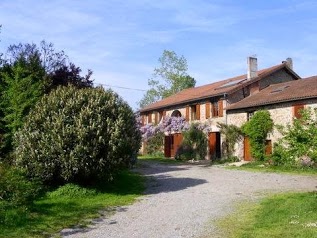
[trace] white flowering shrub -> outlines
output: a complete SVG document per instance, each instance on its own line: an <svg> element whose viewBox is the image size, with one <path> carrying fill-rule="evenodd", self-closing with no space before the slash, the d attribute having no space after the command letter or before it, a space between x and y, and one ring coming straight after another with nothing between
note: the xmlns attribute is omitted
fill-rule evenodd
<svg viewBox="0 0 317 238"><path fill-rule="evenodd" d="M118 95L111 91L106 91L101 88L94 88L78 89L71 87L61 87L41 99L26 119L24 126L15 136L15 162L17 166L27 170L28 176L41 178L43 182L58 184L68 182L88 183L100 179L111 180L115 174L120 168L129 166L135 158L140 147L141 137L133 111Z"/></svg>

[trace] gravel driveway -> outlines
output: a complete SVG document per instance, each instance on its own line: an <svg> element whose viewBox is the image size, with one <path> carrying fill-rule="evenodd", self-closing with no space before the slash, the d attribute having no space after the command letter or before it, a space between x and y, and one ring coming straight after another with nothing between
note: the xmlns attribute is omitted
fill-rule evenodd
<svg viewBox="0 0 317 238"><path fill-rule="evenodd" d="M211 237L215 229L212 224L213 220L220 218L231 211L235 202L246 200L248 201L258 199L268 193L272 193L288 191L311 191L316 190L317 178L312 176L302 176L268 173L261 173L233 170L229 170L219 167L213 167L202 165L195 165L161 164L153 162L142 162L142 165L137 170L149 178L146 193L141 199L132 205L118 208L113 216L97 221L89 228L84 230L64 230L61 235L68 238L82 237L135 238L155 238L184 237L199 237L204 236Z"/></svg>

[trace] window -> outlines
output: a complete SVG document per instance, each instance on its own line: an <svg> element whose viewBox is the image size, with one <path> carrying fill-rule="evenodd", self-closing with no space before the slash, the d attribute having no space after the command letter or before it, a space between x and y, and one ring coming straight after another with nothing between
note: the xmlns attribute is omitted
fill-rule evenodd
<svg viewBox="0 0 317 238"><path fill-rule="evenodd" d="M212 116L214 117L218 117L219 112L218 109L218 102L216 101L217 102L213 102L212 105Z"/></svg>
<svg viewBox="0 0 317 238"><path fill-rule="evenodd" d="M255 112L256 111L250 111L252 112L247 112L247 121L249 121L253 116Z"/></svg>
<svg viewBox="0 0 317 238"><path fill-rule="evenodd" d="M148 115L148 123L152 123L152 114L150 112Z"/></svg>
<svg viewBox="0 0 317 238"><path fill-rule="evenodd" d="M205 117L206 119L210 118L210 114L211 110L210 112L211 104L212 103L208 102L205 104Z"/></svg>
<svg viewBox="0 0 317 238"><path fill-rule="evenodd" d="M163 117L164 113L164 111L160 111L159 114L159 121L161 121Z"/></svg>
<svg viewBox="0 0 317 238"><path fill-rule="evenodd" d="M198 105L193 105L189 108L191 108L191 120L200 120L200 104L196 104Z"/></svg>
<svg viewBox="0 0 317 238"><path fill-rule="evenodd" d="M173 117L181 117L182 116L180 111L178 110L174 110L172 114L170 115Z"/></svg>
<svg viewBox="0 0 317 238"><path fill-rule="evenodd" d="M212 117L222 117L223 115L223 100L220 100L212 102Z"/></svg>
<svg viewBox="0 0 317 238"><path fill-rule="evenodd" d="M145 115L141 115L141 125L144 126L145 124L145 117L146 119Z"/></svg>
<svg viewBox="0 0 317 238"><path fill-rule="evenodd" d="M298 119L300 119L302 117L301 112L304 108L304 105L302 104L300 105L299 103L298 105L294 105L293 108L293 116Z"/></svg>
<svg viewBox="0 0 317 238"><path fill-rule="evenodd" d="M157 124L159 123L159 113L157 112L154 113L155 116L154 123Z"/></svg>
<svg viewBox="0 0 317 238"><path fill-rule="evenodd" d="M192 105L194 106L191 106L191 120L196 120L196 105Z"/></svg>

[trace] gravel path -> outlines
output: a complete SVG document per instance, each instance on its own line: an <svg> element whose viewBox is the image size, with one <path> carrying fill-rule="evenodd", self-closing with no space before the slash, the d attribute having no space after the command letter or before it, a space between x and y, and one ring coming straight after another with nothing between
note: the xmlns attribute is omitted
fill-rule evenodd
<svg viewBox="0 0 317 238"><path fill-rule="evenodd" d="M199 237L203 236L212 237L215 228L212 225L212 221L221 217L229 213L233 208L233 204L238 201L259 199L268 193L272 193L288 191L311 191L316 190L317 178L312 176L302 176L268 173L259 173L235 170L229 170L219 167L210 167L202 165L189 165L161 164L150 162L143 162L142 166L136 170L149 177L148 188L145 195L132 205L118 208L113 216L97 221L89 228L84 230L64 230L61 235L67 238L92 237L123 238L158 238L181 237Z"/></svg>

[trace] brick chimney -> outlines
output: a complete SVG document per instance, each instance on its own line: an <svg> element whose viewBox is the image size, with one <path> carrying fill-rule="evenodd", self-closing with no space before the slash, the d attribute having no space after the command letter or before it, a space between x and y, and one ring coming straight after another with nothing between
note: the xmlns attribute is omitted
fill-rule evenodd
<svg viewBox="0 0 317 238"><path fill-rule="evenodd" d="M247 60L248 67L247 72L247 79L250 80L258 76L258 72L257 74L258 68L257 63L257 59L258 58L250 56L252 57L248 57Z"/></svg>
<svg viewBox="0 0 317 238"><path fill-rule="evenodd" d="M292 58L287 58L286 61L282 61L282 63L285 63L289 68L293 70L293 63Z"/></svg>

